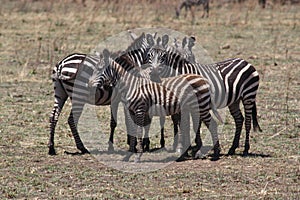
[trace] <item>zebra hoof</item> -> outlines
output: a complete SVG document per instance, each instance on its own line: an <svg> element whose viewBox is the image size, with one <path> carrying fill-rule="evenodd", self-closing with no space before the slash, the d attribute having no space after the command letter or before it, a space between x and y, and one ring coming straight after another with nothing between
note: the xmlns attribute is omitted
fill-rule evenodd
<svg viewBox="0 0 300 200"><path fill-rule="evenodd" d="M214 152L212 156L212 159L217 160L218 160L220 156L220 152L221 152L219 148L215 148L217 149L214 149Z"/></svg>
<svg viewBox="0 0 300 200"><path fill-rule="evenodd" d="M255 126L253 128L254 133L255 132L262 132L262 130L259 125Z"/></svg>
<svg viewBox="0 0 300 200"><path fill-rule="evenodd" d="M57 155L55 150L54 147L49 147L48 155Z"/></svg>
<svg viewBox="0 0 300 200"><path fill-rule="evenodd" d="M150 150L149 146L146 145L143 149L145 149L142 151L146 152L150 152Z"/></svg>
<svg viewBox="0 0 300 200"><path fill-rule="evenodd" d="M142 153L137 153L134 160L135 163L140 163L141 161L141 159Z"/></svg>
<svg viewBox="0 0 300 200"><path fill-rule="evenodd" d="M81 154L90 154L90 152L85 148L81 149L79 149L81 152Z"/></svg>
<svg viewBox="0 0 300 200"><path fill-rule="evenodd" d="M195 155L194 158L195 159L204 159L206 157L205 154L202 153L201 150L198 150Z"/></svg>
<svg viewBox="0 0 300 200"><path fill-rule="evenodd" d="M112 143L109 143L108 146L108 151L110 152L114 151L114 147Z"/></svg>
<svg viewBox="0 0 300 200"><path fill-rule="evenodd" d="M176 154L177 153L181 155L183 154L183 149L181 148L177 148L176 150Z"/></svg>
<svg viewBox="0 0 300 200"><path fill-rule="evenodd" d="M185 151L185 152L180 154L180 157L175 161L179 162L187 160L189 156L187 151Z"/></svg>
<svg viewBox="0 0 300 200"><path fill-rule="evenodd" d="M249 152L248 151L244 151L242 155L244 157L245 157L249 156Z"/></svg>
<svg viewBox="0 0 300 200"><path fill-rule="evenodd" d="M214 157L214 156L209 160L213 161L217 161L221 158L219 157Z"/></svg>
<svg viewBox="0 0 300 200"><path fill-rule="evenodd" d="M132 153L136 153L137 151L138 150L134 147L135 148L130 147L128 151Z"/></svg>
<svg viewBox="0 0 300 200"><path fill-rule="evenodd" d="M231 148L230 149L228 152L228 156L229 154L230 156L235 154L235 149Z"/></svg>
<svg viewBox="0 0 300 200"><path fill-rule="evenodd" d="M217 152L214 152L210 160L212 161L216 161L220 159L220 151L215 151Z"/></svg>
<svg viewBox="0 0 300 200"><path fill-rule="evenodd" d="M133 154L134 153L129 152L129 154L128 152L122 160L124 162L129 162L130 159Z"/></svg>

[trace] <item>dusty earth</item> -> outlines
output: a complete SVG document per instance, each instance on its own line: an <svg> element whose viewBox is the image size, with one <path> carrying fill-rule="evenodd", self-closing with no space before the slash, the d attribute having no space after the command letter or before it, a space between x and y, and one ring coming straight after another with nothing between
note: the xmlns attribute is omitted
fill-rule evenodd
<svg viewBox="0 0 300 200"><path fill-rule="evenodd" d="M85 7L78 1L30 1L2 0L0 10L0 70L0 102L1 106L0 119L0 198L33 199L64 199L68 198L101 199L248 199L300 199L300 167L299 163L300 143L300 65L300 18L299 5L283 5L268 3L266 9L260 8L255 0L240 4L213 2L209 18L201 18L202 8L196 12L196 19L192 24L190 15L176 19L174 9L178 2L170 1L138 1L123 0L119 4L88 0ZM214 162L209 159L193 160L189 159L182 162L172 162L161 169L150 172L130 173L118 170L103 164L93 155L66 155L64 151L77 152L67 122L70 105L65 106L56 130L56 148L58 155L49 157L47 145L49 130L48 120L53 104L53 89L50 75L54 64L70 53L77 52L88 53L106 38L126 30L140 27L164 27L176 30L186 34L195 36L199 45L206 49L210 56L216 61L232 57L241 57L252 63L260 74L261 79L257 101L259 121L264 132L251 132L251 156L242 157L244 134L243 130L240 147L235 156L226 156L234 135L234 123L227 111L225 126L220 136L222 149L222 158ZM109 107L100 107L97 111L102 123L100 128L108 137L109 129ZM120 143L125 143L125 132L119 127L116 134ZM153 148L158 143L158 139L153 137ZM171 124L166 128L171 133Z"/></svg>

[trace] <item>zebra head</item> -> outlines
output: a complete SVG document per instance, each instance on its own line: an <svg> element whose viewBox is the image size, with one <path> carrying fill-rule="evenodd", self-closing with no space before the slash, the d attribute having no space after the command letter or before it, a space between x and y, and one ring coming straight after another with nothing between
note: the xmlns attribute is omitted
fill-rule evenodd
<svg viewBox="0 0 300 200"><path fill-rule="evenodd" d="M90 80L89 85L91 87L100 87L111 86L115 86L116 84L117 79L115 71L111 68L112 63L113 59L111 57L110 53L107 49L103 49L103 54L104 68L100 68L99 66L96 72L94 72L93 78Z"/></svg>
<svg viewBox="0 0 300 200"><path fill-rule="evenodd" d="M137 35L133 33L129 30L128 33L129 31L130 36L133 41L128 47L125 51L125 52L129 52L141 49L145 50L145 51L152 47L154 44L153 38L154 39L156 37L157 33L152 34L148 33L146 34L143 32L138 38Z"/></svg>
<svg viewBox="0 0 300 200"><path fill-rule="evenodd" d="M159 72L160 67L167 64L167 51L169 38L168 35L165 35L161 37L163 38L158 37L155 45L151 46L153 47L149 49L148 54L148 61L149 65L153 68L154 71Z"/></svg>
<svg viewBox="0 0 300 200"><path fill-rule="evenodd" d="M147 54L147 53L152 46L154 45L153 38L155 38L157 33L152 34L146 33L148 34L143 33L138 37L134 34L132 32L128 32L130 33L130 37L134 40L133 41L124 52L126 52L131 59L140 66L141 66L147 62L148 61Z"/></svg>

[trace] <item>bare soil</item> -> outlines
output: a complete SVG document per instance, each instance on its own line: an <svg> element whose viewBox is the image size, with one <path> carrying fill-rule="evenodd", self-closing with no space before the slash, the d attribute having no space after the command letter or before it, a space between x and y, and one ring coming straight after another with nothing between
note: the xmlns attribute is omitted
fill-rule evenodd
<svg viewBox="0 0 300 200"><path fill-rule="evenodd" d="M299 4L283 5L268 3L266 9L259 8L256 1L250 1L240 4L213 2L209 18L202 18L202 6L196 13L196 20L192 23L190 13L185 17L175 18L176 1L135 1L129 0L119 1L119 5L112 2L87 0L84 7L80 1L28 1L2 0L0 10L0 103L1 107L0 118L0 199L69 199L73 198L98 199L300 199L300 165L299 161L300 145L300 44L300 19ZM65 150L75 152L76 148L67 123L70 105L65 106L56 130L56 148L58 155L49 157L47 145L49 133L48 120L53 104L53 89L50 75L55 63L70 53L77 52L89 53L98 44L106 38L126 30L141 27L166 27L196 37L198 45L203 46L216 62L233 57L241 57L252 63L260 74L261 79L257 101L259 120L263 132L251 132L251 156L242 157L244 134L243 130L240 147L235 156L225 156L232 142L235 129L231 116L227 113L223 131L220 136L223 155L220 160L214 162L209 159L174 162L160 170L144 173L127 173L105 166L92 155L79 155L75 156L63 154ZM103 129L108 134L109 108L99 107L99 113L106 123ZM125 137L125 133L118 129L119 133Z"/></svg>

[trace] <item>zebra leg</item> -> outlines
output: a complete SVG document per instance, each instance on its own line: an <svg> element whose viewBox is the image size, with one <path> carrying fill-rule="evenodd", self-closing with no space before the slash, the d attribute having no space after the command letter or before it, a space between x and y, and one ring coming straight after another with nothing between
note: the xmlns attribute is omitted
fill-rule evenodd
<svg viewBox="0 0 300 200"><path fill-rule="evenodd" d="M180 12L180 8L175 8L176 16L176 18L179 18Z"/></svg>
<svg viewBox="0 0 300 200"><path fill-rule="evenodd" d="M212 160L218 160L220 156L220 152L221 150L218 137L218 125L214 118L213 119L210 115L210 113L208 113L210 117L209 116L209 120L205 120L204 122L207 127L209 130L211 134L213 145L213 151L214 151Z"/></svg>
<svg viewBox="0 0 300 200"><path fill-rule="evenodd" d="M193 129L195 133L195 137L196 149L196 153L194 157L197 158L202 158L203 156L203 155L200 149L201 149L202 145L202 142L200 134L200 130L202 121L201 120L199 116L199 113L192 113L193 127Z"/></svg>
<svg viewBox="0 0 300 200"><path fill-rule="evenodd" d="M195 22L195 6L191 6L190 9L192 17L192 24L196 23Z"/></svg>
<svg viewBox="0 0 300 200"><path fill-rule="evenodd" d="M186 155L187 151L188 148L186 148L190 145L189 128L189 112L182 112L181 115L182 113L180 124L180 130L178 134L178 144L176 150L181 156L181 157ZM184 108L183 110L185 110Z"/></svg>
<svg viewBox="0 0 300 200"><path fill-rule="evenodd" d="M115 129L117 125L117 115L119 102L112 102L110 108L111 106L111 115L110 126L111 130L108 144L108 151L114 151L114 145L113 147L114 141L114 135Z"/></svg>
<svg viewBox="0 0 300 200"><path fill-rule="evenodd" d="M187 16L188 10L191 8L189 6L185 5L185 13L184 18L188 17Z"/></svg>
<svg viewBox="0 0 300 200"><path fill-rule="evenodd" d="M127 143L129 146L129 150L127 151L134 153L136 152L136 142L137 144L136 137L136 130L135 126L136 126L132 118L134 116L130 114L129 110L124 105L124 109L125 121L127 133Z"/></svg>
<svg viewBox="0 0 300 200"><path fill-rule="evenodd" d="M58 105L53 107L52 113L51 113L49 122L50 124L50 136L48 146L49 149L48 154L51 155L56 155L56 152L54 146L54 141L55 129L58 119L59 116L64 103L60 106Z"/></svg>
<svg viewBox="0 0 300 200"><path fill-rule="evenodd" d="M201 17L202 18L204 18L206 10L205 9L205 4L203 4L203 13Z"/></svg>
<svg viewBox="0 0 300 200"><path fill-rule="evenodd" d="M139 126L138 125L137 132L137 146L136 144L137 153L134 161L135 163L139 163L143 152L143 127Z"/></svg>
<svg viewBox="0 0 300 200"><path fill-rule="evenodd" d="M81 115L83 108L84 104L81 104L72 102L72 110L70 114L68 119L68 123L71 129L71 131L75 141L77 149L81 151L82 154L89 153L89 152L84 146L81 140L77 129L78 121Z"/></svg>
<svg viewBox="0 0 300 200"><path fill-rule="evenodd" d="M152 119L151 119L149 115L147 115L143 125L144 125L145 135L144 133L143 142L143 151L146 152L150 152L150 143L149 132Z"/></svg>
<svg viewBox="0 0 300 200"><path fill-rule="evenodd" d="M228 155L234 155L235 153L236 148L240 147L239 146L239 144L240 136L244 120L244 118L241 112L239 105L239 101L238 101L229 106L229 108L230 112L234 119L236 128L234 139L231 147L228 152Z"/></svg>
<svg viewBox="0 0 300 200"><path fill-rule="evenodd" d="M250 144L249 140L250 140L251 121L252 113L252 109L254 105L253 102L243 101L244 108L245 112L245 124L246 134L245 141L245 145L243 153L243 156L247 156L249 154Z"/></svg>
<svg viewBox="0 0 300 200"><path fill-rule="evenodd" d="M208 19L209 15L209 1L207 1L207 2L203 4L204 12L204 14L206 10L206 16Z"/></svg>
<svg viewBox="0 0 300 200"><path fill-rule="evenodd" d="M114 117L115 116L117 116L113 114L113 110L112 110L113 108L111 107L111 115L110 126L111 130L108 144L108 151L114 151L114 132L117 125L117 123Z"/></svg>
<svg viewBox="0 0 300 200"><path fill-rule="evenodd" d="M165 144L164 133L164 128L165 120L165 116L161 116L160 119L161 134L161 137L160 142L161 148L165 148Z"/></svg>
<svg viewBox="0 0 300 200"><path fill-rule="evenodd" d="M199 118L199 114L198 112L196 113L192 113L193 131L194 129L195 134L195 138L196 150L199 150L201 148L202 144L202 142L200 134L201 123L202 123L200 116Z"/></svg>
<svg viewBox="0 0 300 200"><path fill-rule="evenodd" d="M137 148L137 152L134 162L135 160L135 163L141 162L140 161L143 151L143 126L147 120L146 117L148 118L146 114L145 115L145 111L144 107L140 107L142 108L136 110L135 119L135 121L137 125L136 133L137 139L137 145L136 150Z"/></svg>
<svg viewBox="0 0 300 200"><path fill-rule="evenodd" d="M56 152L54 146L54 142L55 128L60 114L66 100L67 100L68 96L59 80L54 80L54 90L55 96L54 94L55 100L55 101L50 117L49 121L50 125L50 134L48 146L49 149L48 154L51 155L56 155Z"/></svg>
<svg viewBox="0 0 300 200"><path fill-rule="evenodd" d="M136 134L137 129L136 128L136 124L135 126L134 122L131 117L135 117L132 115L130 115L129 110L124 107L125 121L127 133L127 143L129 146L129 152L123 159L123 161L128 162L130 158L133 154L137 152L136 145L137 145Z"/></svg>
<svg viewBox="0 0 300 200"><path fill-rule="evenodd" d="M173 122L174 130L174 137L173 146L173 150L175 151L178 144L178 134L179 130L178 128L180 123L181 115L180 113L178 114L171 115L171 118Z"/></svg>
<svg viewBox="0 0 300 200"><path fill-rule="evenodd" d="M257 111L256 102L254 102L252 109L252 114L253 126L254 132L258 132L256 131L262 132L262 130L259 125L258 123L257 116Z"/></svg>

